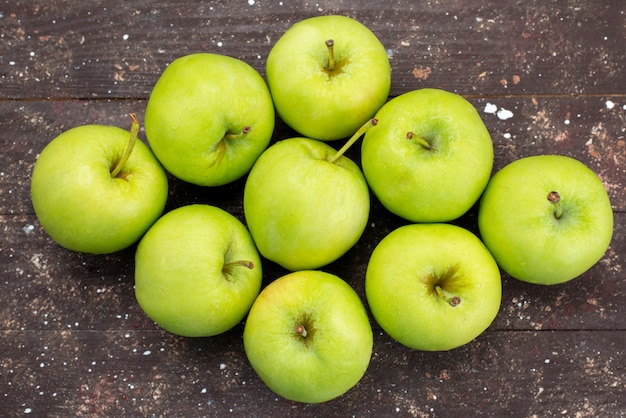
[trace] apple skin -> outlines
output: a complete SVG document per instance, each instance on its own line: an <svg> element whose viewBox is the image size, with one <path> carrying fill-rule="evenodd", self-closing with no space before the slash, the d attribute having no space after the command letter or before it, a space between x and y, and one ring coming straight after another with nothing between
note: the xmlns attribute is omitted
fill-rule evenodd
<svg viewBox="0 0 626 418"><path fill-rule="evenodd" d="M538 155L518 159L505 166L494 175L486 189L479 206L478 221L481 237L503 270L511 276L522 281L538 284L549 285L563 283L580 276L600 260L609 246L612 238L614 221L612 207L606 190L600 178L582 162L570 157L558 155ZM551 191L559 192L562 215L558 220L554 215L555 206L546 198Z"/></svg>
<svg viewBox="0 0 626 418"><path fill-rule="evenodd" d="M476 203L491 177L494 155L493 146L490 135L475 108L461 96L443 90L427 88L405 93L390 100L377 113L378 125L366 133L362 143L361 155L363 172L373 192L385 207L393 213L412 222L446 222L459 218ZM430 143L431 149L426 149L417 142L420 137ZM413 132L413 139L407 139L407 132Z"/></svg>
<svg viewBox="0 0 626 418"><path fill-rule="evenodd" d="M273 46L268 56L266 66L266 76L277 112L283 121L303 136L324 141L345 138L357 131L387 100L391 84L391 70L386 50L376 36L363 24L347 16L332 15L314 17L302 20L291 26ZM325 42L330 39L334 40L335 67L333 72L328 72L329 52Z"/></svg>
<svg viewBox="0 0 626 418"><path fill-rule="evenodd" d="M152 91L146 108L145 127L147 138L156 156L167 170L181 180L201 186L218 186L237 180L248 172L258 157L268 145L274 130L275 114L271 97L265 81L255 69L243 61L223 55L207 53L196 53L181 57L173 61L160 76ZM250 131L240 137L230 137L239 135L245 127Z"/></svg>
<svg viewBox="0 0 626 418"><path fill-rule="evenodd" d="M486 330L496 317L500 307L502 292L500 271L494 259L479 238L466 229L450 224L413 224L400 227L390 233L375 247L367 267L365 283L366 296L371 311L378 324L393 338L402 344L411 348L426 351L442 351L454 349L470 342ZM460 297L460 302L454 307L446 298ZM436 291L436 284L442 288L445 299Z"/></svg>
<svg viewBox="0 0 626 418"><path fill-rule="evenodd" d="M311 139L298 137L280 141L269 147L259 158L248 176L244 190L243 205L246 222L259 251L265 257L291 271L319 268L339 258L357 242L366 227L370 208L369 191L362 172L354 162L343 155L334 163L328 162L337 152L326 143Z"/></svg>
<svg viewBox="0 0 626 418"><path fill-rule="evenodd" d="M221 209L210 205L194 204L175 209L161 217L148 231L139 243L136 253L135 280L136 298L144 312L160 326L171 333L188 337L208 337L223 333L236 325L244 318L260 290L262 278L262 269L260 257L246 228L236 217ZM240 262L252 262L252 266L234 265L230 263Z"/></svg>
<svg viewBox="0 0 626 418"><path fill-rule="evenodd" d="M304 403L320 403L339 397L357 384L368 369L373 347L373 334L367 313L360 298L350 286L337 276L320 271L308 271L291 272L269 284L260 294L252 306L245 325L243 339L245 352L253 368L270 389L284 398ZM299 325L308 331L306 337L296 330Z"/></svg>
<svg viewBox="0 0 626 418"><path fill-rule="evenodd" d="M100 125L84 125L69 129L55 138L43 149L34 166L31 183L31 197L34 210L41 225L54 241L65 248L79 252L98 254L112 253L127 248L138 240L162 213L167 199L168 184L165 172L148 147L137 139L120 175L114 178L110 175L112 169L125 151L129 142L130 133L120 127Z"/></svg>

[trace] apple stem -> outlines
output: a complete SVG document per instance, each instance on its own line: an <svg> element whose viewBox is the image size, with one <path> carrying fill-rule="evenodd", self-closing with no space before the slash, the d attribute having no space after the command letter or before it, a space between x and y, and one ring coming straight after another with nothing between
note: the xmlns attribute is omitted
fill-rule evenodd
<svg viewBox="0 0 626 418"><path fill-rule="evenodd" d="M226 270L230 270L235 267L245 267L249 269L253 269L255 264L251 261L245 260L238 260L236 261L230 262L225 264L223 269Z"/></svg>
<svg viewBox="0 0 626 418"><path fill-rule="evenodd" d="M461 303L461 301L460 297L456 295L452 296L449 296L439 285L435 285L435 289L439 297L440 297L450 304L453 308Z"/></svg>
<svg viewBox="0 0 626 418"><path fill-rule="evenodd" d="M327 70L332 72L333 71L334 71L335 64L334 51L334 40L332 39L328 39L325 43L327 47L329 56L329 58Z"/></svg>
<svg viewBox="0 0 626 418"><path fill-rule="evenodd" d="M303 325L299 324L297 326L296 324L295 330L296 334L297 334L305 338L307 337L308 333L306 329Z"/></svg>
<svg viewBox="0 0 626 418"><path fill-rule="evenodd" d="M414 133L409 131L408 133L407 131L406 138L409 140L413 140L423 147L428 150L432 149L430 145L427 141L420 137L416 137Z"/></svg>
<svg viewBox="0 0 626 418"><path fill-rule="evenodd" d="M376 118L372 118L359 128L359 129L344 145L329 161L331 163L335 163L354 143L368 130L372 127L377 125L378 121Z"/></svg>
<svg viewBox="0 0 626 418"><path fill-rule="evenodd" d="M554 206L554 216L559 220L562 215L562 208L560 202L561 198L559 193L555 191L551 191L548 195L547 198Z"/></svg>
<svg viewBox="0 0 626 418"><path fill-rule="evenodd" d="M130 135L129 140L126 148L124 152L120 158L111 172L111 177L115 178L119 175L123 167L128 160L131 154L135 144L138 135L139 127L139 122L135 113L131 113L132 125L131 124Z"/></svg>
<svg viewBox="0 0 626 418"><path fill-rule="evenodd" d="M224 135L224 139L230 140L231 139L238 139L243 137L249 133L252 127L248 126L244 126L241 131L240 133L234 133L228 132Z"/></svg>

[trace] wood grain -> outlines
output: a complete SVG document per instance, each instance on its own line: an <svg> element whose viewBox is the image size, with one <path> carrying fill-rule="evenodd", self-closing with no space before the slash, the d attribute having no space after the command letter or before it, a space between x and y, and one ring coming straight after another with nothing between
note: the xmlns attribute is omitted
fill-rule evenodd
<svg viewBox="0 0 626 418"><path fill-rule="evenodd" d="M419 1L401 0L383 3L370 0L356 3L348 1L289 2L285 1L193 1L159 2L140 0L131 2L98 0L89 2L5 0L2 19L3 37L0 46L0 72L4 81L2 97L11 98L53 97L110 98L146 98L154 83L167 64L180 55L203 51L227 54L245 60L263 73L266 57L274 42L296 21L320 14L344 14L358 19L379 36L390 55L393 73L392 96L416 88L433 85L460 93L490 96L527 95L620 95L625 93L624 44L626 17L619 1L595 1L592 8L585 0L564 2L556 0L527 2L471 1Z"/></svg>
<svg viewBox="0 0 626 418"><path fill-rule="evenodd" d="M341 397L323 404L309 405L282 400L267 388L242 357L241 328L236 328L227 334L209 339L184 339L159 331L121 330L34 332L3 331L0 343L3 352L11 352L11 357L4 361L4 411L51 416L251 416L424 416L567 416L618 417L623 412L624 362L623 339L612 331L598 331L591 334L584 331L537 331L489 332L464 347L450 352L432 353L405 349L382 333L375 334L374 352L369 370L359 384Z"/></svg>

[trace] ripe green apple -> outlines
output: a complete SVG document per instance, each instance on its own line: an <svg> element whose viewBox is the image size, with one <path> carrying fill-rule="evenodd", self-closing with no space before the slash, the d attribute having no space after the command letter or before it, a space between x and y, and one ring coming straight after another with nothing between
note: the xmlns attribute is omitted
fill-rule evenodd
<svg viewBox="0 0 626 418"><path fill-rule="evenodd" d="M448 222L461 216L475 204L489 181L493 164L494 152L490 135L475 108L461 96L444 90L427 88L408 92L396 97L385 104L375 116L379 121L377 128L367 132L363 140L361 153L363 172L373 192L385 207L395 214L412 222Z"/></svg>
<svg viewBox="0 0 626 418"><path fill-rule="evenodd" d="M269 147L259 158L250 172L244 188L243 205L246 222L259 251L265 257L292 271L319 268L339 258L357 242L366 227L370 209L369 190L360 168L350 159L342 155L345 150L363 132L361 128L341 150L337 151L326 143L308 138L297 137L280 141Z"/></svg>
<svg viewBox="0 0 626 418"><path fill-rule="evenodd" d="M273 46L267 58L266 75L277 113L291 127L303 136L321 140L331 140L349 137L374 114L387 100L391 84L391 70L386 50L376 36L363 24L347 16L332 15L307 18L291 26Z"/></svg>
<svg viewBox="0 0 626 418"><path fill-rule="evenodd" d="M132 132L114 126L96 125L84 125L70 129L62 133L45 146L34 166L31 183L31 196L33 207L41 225L54 241L66 248L74 251L97 254L112 253L126 248L137 241L162 213L167 199L168 185L165 172L148 147L140 141L136 140L139 124L133 114Z"/></svg>
<svg viewBox="0 0 626 418"><path fill-rule="evenodd" d="M570 157L558 155L537 155L513 161L497 172L490 181L480 202L478 220L481 237L503 270L514 278L527 282L547 285L563 283L580 276L601 259L611 242L613 230L613 213L607 191L598 176L582 162Z"/></svg>
<svg viewBox="0 0 626 418"><path fill-rule="evenodd" d="M305 403L321 403L342 395L357 384L368 368L373 348L373 337L371 325L361 299L349 285L337 276L325 272L308 270L291 273L275 280L262 291L251 308L244 328L243 339L245 352L253 368L270 389L287 399Z"/></svg>
<svg viewBox="0 0 626 418"><path fill-rule="evenodd" d="M181 180L203 186L218 186L234 181L248 172L260 154L268 145L273 133L275 118L273 103L265 81L255 69L243 61L223 55L207 53L195 53L178 58L169 65L155 84L146 108L145 127L147 138L156 156L167 170Z"/></svg>
<svg viewBox="0 0 626 418"><path fill-rule="evenodd" d="M381 240L374 250L367 267L365 283L366 296L373 316L382 328L394 339L410 348L428 351L441 351L453 349L468 343L485 331L494 320L500 308L502 289L500 271L494 259L477 236L454 224L408 224L394 230Z"/></svg>
<svg viewBox="0 0 626 418"><path fill-rule="evenodd" d="M201 204L194 204L175 209L162 216L148 231L139 243L136 253L135 280L136 298L144 312L161 327L174 334L190 337L209 337L229 330L244 318L260 290L262 277L261 261L253 242L246 228L236 217L217 207Z"/></svg>

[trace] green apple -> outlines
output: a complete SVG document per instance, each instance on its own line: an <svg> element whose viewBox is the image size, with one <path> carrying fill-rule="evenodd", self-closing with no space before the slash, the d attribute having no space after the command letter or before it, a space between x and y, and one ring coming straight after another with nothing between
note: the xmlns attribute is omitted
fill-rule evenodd
<svg viewBox="0 0 626 418"><path fill-rule="evenodd" d="M124 249L136 242L162 213L167 199L168 185L165 172L148 147L140 141L136 141L139 124L133 114L133 122L131 132L115 126L95 125L84 125L67 130L55 138L43 149L34 166L31 183L31 193L32 203L39 222L52 239L62 246L73 251L98 254L111 253Z"/></svg>
<svg viewBox="0 0 626 418"><path fill-rule="evenodd" d="M494 259L478 237L466 229L452 224L408 224L394 230L381 240L374 250L368 263L365 282L366 297L371 311L378 324L394 339L410 348L427 351L441 351L453 349L468 343L477 337L488 328L495 318L500 308L502 289L500 271Z"/></svg>
<svg viewBox="0 0 626 418"><path fill-rule="evenodd" d="M246 228L237 218L222 209L210 205L196 204L181 207L167 213L152 226L141 240L136 251L135 282L136 298L144 312L161 327L174 334L190 337L208 337L222 333L232 328L244 318L260 290L262 278L262 271L260 257Z"/></svg>
<svg viewBox="0 0 626 418"><path fill-rule="evenodd" d="M331 140L349 137L374 114L387 100L391 83L391 70L386 50L374 33L363 24L347 16L332 15L308 18L291 26L273 46L268 56L266 66L266 76L277 112L283 121L303 136L321 140Z"/></svg>
<svg viewBox="0 0 626 418"><path fill-rule="evenodd" d="M427 88L408 92L396 97L385 104L375 116L379 121L377 128L367 132L363 140L361 153L363 172L373 192L385 207L393 213L412 222L446 222L456 219L465 213L476 203L491 177L494 156L493 145L489 133L475 108L464 97L443 90Z"/></svg>
<svg viewBox="0 0 626 418"><path fill-rule="evenodd" d="M580 276L601 259L611 242L613 230L613 212L607 192L600 178L582 162L570 157L558 155L538 155L519 159L508 164L494 175L486 189L479 206L478 220L481 237L503 270L514 278L531 283L549 285L563 283Z"/></svg>
<svg viewBox="0 0 626 418"><path fill-rule="evenodd" d="M342 154L371 123L366 123L341 150L337 151L326 143L308 138L297 137L280 141L269 147L259 158L250 172L244 188L243 205L245 217L250 232L261 254L268 259L292 271L319 268L337 259L349 250L358 240L366 227L370 209L369 190L360 168L351 160Z"/></svg>
<svg viewBox="0 0 626 418"><path fill-rule="evenodd" d="M273 103L267 86L258 72L248 64L235 58L212 53L195 53L178 58L169 65L155 84L146 108L145 127L147 138L156 156L167 170L181 180L203 186L218 186L234 181L248 172L260 154L268 145L273 133L275 118Z"/></svg>
<svg viewBox="0 0 626 418"><path fill-rule="evenodd" d="M260 294L251 308L244 328L243 339L245 352L253 368L270 389L287 399L305 403L320 403L339 397L357 384L368 369L373 347L372 330L367 313L360 298L350 286L337 276L324 272L308 270L291 273L273 281Z"/></svg>

